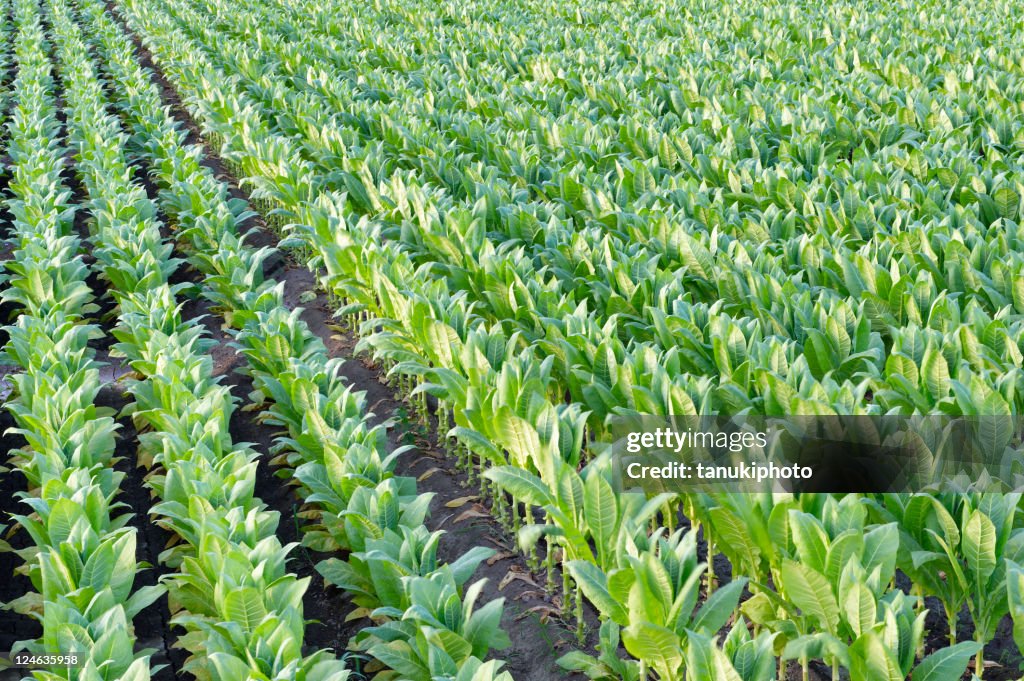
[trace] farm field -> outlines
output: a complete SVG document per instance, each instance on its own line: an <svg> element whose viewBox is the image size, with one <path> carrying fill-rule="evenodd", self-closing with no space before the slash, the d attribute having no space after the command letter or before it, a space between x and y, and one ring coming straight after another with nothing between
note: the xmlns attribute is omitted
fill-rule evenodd
<svg viewBox="0 0 1024 681"><path fill-rule="evenodd" d="M1013 680L1024 675L1024 278L1024 5L1015 0L791 2L425 0L0 0L0 399L0 679L263 681L520 681ZM971 445L993 460L992 476L925 491L647 491L622 487L616 440L621 423L697 416L904 419L920 430L916 470L941 470L935 436L913 417L973 418Z"/></svg>

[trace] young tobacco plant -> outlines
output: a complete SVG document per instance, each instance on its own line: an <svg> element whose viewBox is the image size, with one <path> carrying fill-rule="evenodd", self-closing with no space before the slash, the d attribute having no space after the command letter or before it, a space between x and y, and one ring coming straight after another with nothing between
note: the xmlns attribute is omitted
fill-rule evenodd
<svg viewBox="0 0 1024 681"><path fill-rule="evenodd" d="M679 530L667 537L661 528L648 538L645 534L636 544L630 543L619 567L605 571L590 561L574 560L567 566L580 588L605 619L622 628L622 641L627 651L639 661L639 678L644 679L650 671L664 681L682 681L687 678L690 634L695 632L699 635L714 636L734 613L747 580L740 578L719 589L696 609L705 565L697 560L695 533ZM618 665L609 656L611 651L604 650L601 658L589 665L598 670ZM616 629L604 630L603 644L609 645L616 635ZM583 660L568 658L567 663L579 663Z"/></svg>

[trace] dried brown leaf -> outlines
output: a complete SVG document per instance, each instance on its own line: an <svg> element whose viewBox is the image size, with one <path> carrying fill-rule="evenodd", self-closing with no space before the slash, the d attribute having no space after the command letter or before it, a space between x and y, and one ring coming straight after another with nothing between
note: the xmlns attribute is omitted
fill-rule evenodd
<svg viewBox="0 0 1024 681"><path fill-rule="evenodd" d="M516 621L523 619L534 613L539 614L541 623L546 623L550 617L558 617L558 611L551 607L546 605L538 605L528 609L515 618Z"/></svg>
<svg viewBox="0 0 1024 681"><path fill-rule="evenodd" d="M433 475L438 472L442 472L443 469L436 467L432 467L420 475L417 479L418 482L422 482L422 481L427 479Z"/></svg>
<svg viewBox="0 0 1024 681"><path fill-rule="evenodd" d="M491 516L488 512L479 510L474 507L463 512L452 521L452 524L456 524L472 518L488 518Z"/></svg>
<svg viewBox="0 0 1024 681"><path fill-rule="evenodd" d="M454 499L446 503L445 506L449 508L458 508L472 501L476 501L479 497L477 495L461 497Z"/></svg>
<svg viewBox="0 0 1024 681"><path fill-rule="evenodd" d="M540 586L529 573L524 571L517 566L513 565L507 574L502 579L498 587L499 590L503 590L507 585L514 581L518 580L534 587L540 588Z"/></svg>
<svg viewBox="0 0 1024 681"><path fill-rule="evenodd" d="M540 600L544 599L544 594L542 591L534 590L527 590L513 597L513 600L519 601L528 600Z"/></svg>
<svg viewBox="0 0 1024 681"><path fill-rule="evenodd" d="M497 562L509 558L514 557L514 553L505 551L501 551L496 553L489 558L488 558L486 562L489 566L493 566Z"/></svg>

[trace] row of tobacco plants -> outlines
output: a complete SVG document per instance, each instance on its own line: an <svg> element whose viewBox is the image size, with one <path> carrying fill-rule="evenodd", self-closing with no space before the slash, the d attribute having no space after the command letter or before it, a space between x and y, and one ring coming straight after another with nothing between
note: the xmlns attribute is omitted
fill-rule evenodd
<svg viewBox="0 0 1024 681"><path fill-rule="evenodd" d="M137 570L135 530L125 527L128 517L113 499L124 476L112 470L116 427L112 415L92 404L101 386L94 352L87 343L101 332L85 319L98 308L86 280L89 269L80 255L81 243L72 230L75 211L61 176L64 155L54 93L55 84L36 2L13 2L13 41L17 75L12 88L8 151L12 164L7 207L13 217L11 238L12 257L6 264L4 301L15 305L20 313L15 324L6 327L9 339L2 356L23 371L11 377L17 395L6 404L26 445L13 453L11 464L26 478L28 489L22 497L30 512L15 518L32 540L20 554L34 590L8 606L41 619L43 638L29 645L28 653L67 651L69 641L84 655L79 679L100 679L104 665L125 679L148 679L147 660L133 654L129 619L160 593L149 588L131 592Z"/></svg>

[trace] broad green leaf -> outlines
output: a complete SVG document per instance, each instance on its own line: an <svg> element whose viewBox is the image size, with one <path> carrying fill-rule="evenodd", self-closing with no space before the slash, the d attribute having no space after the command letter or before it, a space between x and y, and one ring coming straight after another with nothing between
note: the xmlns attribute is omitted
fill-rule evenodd
<svg viewBox="0 0 1024 681"><path fill-rule="evenodd" d="M780 572L783 595L799 608L804 615L814 618L823 626L828 633L836 633L839 622L838 605L829 585L824 576L806 565L789 560L784 560Z"/></svg>
<svg viewBox="0 0 1024 681"><path fill-rule="evenodd" d="M981 647L979 643L972 641L965 641L952 646L942 648L925 657L912 673L911 681L958 681L963 675L971 659Z"/></svg>
<svg viewBox="0 0 1024 681"><path fill-rule="evenodd" d="M621 626L627 626L630 620L628 611L624 608L622 603L614 598L609 589L607 576L595 565L587 561L577 560L568 562L567 566L571 575L588 600L596 607L598 611Z"/></svg>
<svg viewBox="0 0 1024 681"><path fill-rule="evenodd" d="M877 607L874 595L864 584L853 584L846 594L842 606L844 618L856 637L872 629L875 624Z"/></svg>
<svg viewBox="0 0 1024 681"><path fill-rule="evenodd" d="M1013 220L1016 218L1020 201L1020 198L1015 190L1009 187L1003 187L994 191L993 198L997 211L1001 217L1007 220Z"/></svg>
<svg viewBox="0 0 1024 681"><path fill-rule="evenodd" d="M680 638L670 630L644 621L631 624L622 631L622 641L627 651L636 658L646 661L663 679L678 679L684 658Z"/></svg>
<svg viewBox="0 0 1024 681"><path fill-rule="evenodd" d="M849 651L851 664L850 669L851 677L868 681L904 681L904 675L900 669L894 657L894 652L887 648L880 637L875 632L868 632L859 637L851 646Z"/></svg>
<svg viewBox="0 0 1024 681"><path fill-rule="evenodd" d="M603 567L613 567L609 561L609 552L613 550L617 544L615 534L618 522L618 513L616 496L609 484L598 471L593 471L585 483L584 508L584 519L597 548Z"/></svg>
<svg viewBox="0 0 1024 681"><path fill-rule="evenodd" d="M510 466L501 466L488 469L483 475L493 482L501 489L508 492L519 501L541 507L554 503L549 489L537 476L521 468Z"/></svg>
<svg viewBox="0 0 1024 681"><path fill-rule="evenodd" d="M267 615L267 611L257 589L250 587L245 587L228 592L225 596L225 610L224 614L228 620L238 623L246 632L253 632Z"/></svg>
<svg viewBox="0 0 1024 681"><path fill-rule="evenodd" d="M995 528L990 519L979 510L974 510L968 519L963 532L962 548L966 564L966 574L970 577L972 589L982 590L987 588L989 578L995 570L996 564L996 535Z"/></svg>
<svg viewBox="0 0 1024 681"><path fill-rule="evenodd" d="M714 507L709 512L713 535L717 546L734 564L738 564L747 570L755 570L760 567L761 553L760 549L753 539L748 528L735 513L724 507Z"/></svg>
<svg viewBox="0 0 1024 681"><path fill-rule="evenodd" d="M747 582L746 578L737 578L726 585L714 591L697 612L690 627L692 630L712 635L718 632L735 612L740 598Z"/></svg>

